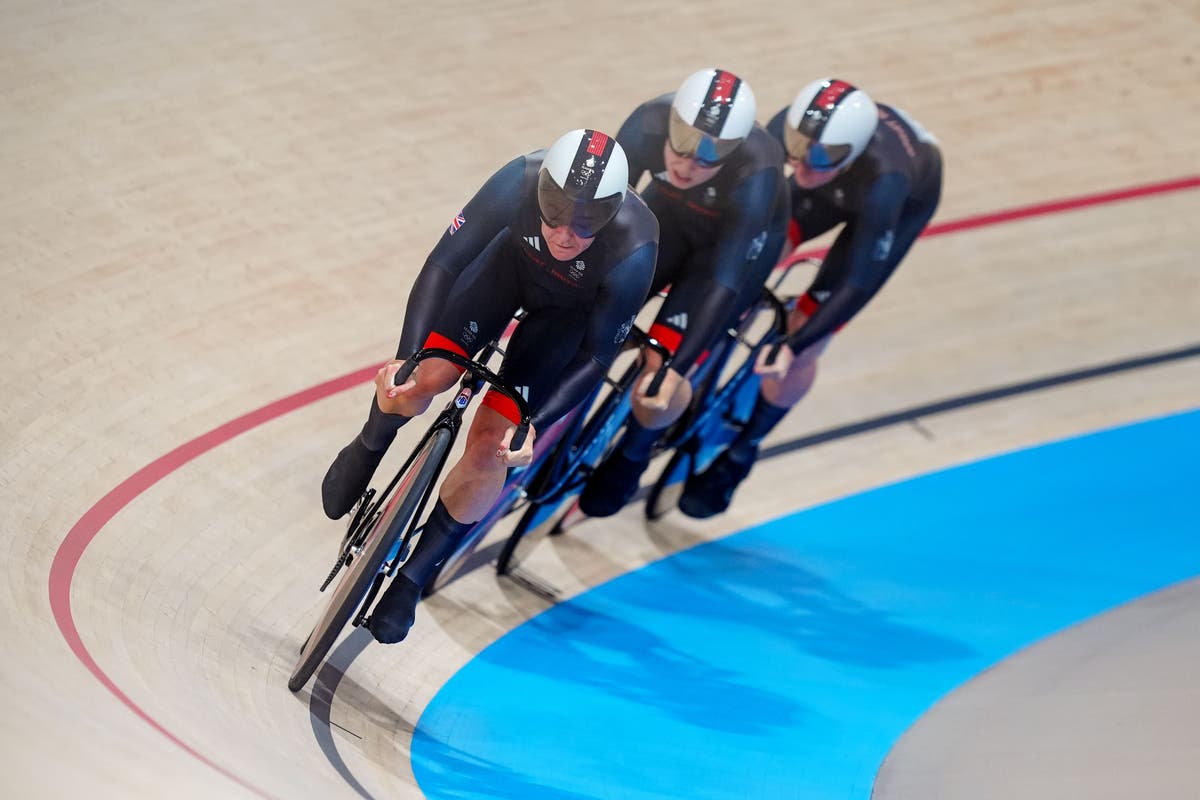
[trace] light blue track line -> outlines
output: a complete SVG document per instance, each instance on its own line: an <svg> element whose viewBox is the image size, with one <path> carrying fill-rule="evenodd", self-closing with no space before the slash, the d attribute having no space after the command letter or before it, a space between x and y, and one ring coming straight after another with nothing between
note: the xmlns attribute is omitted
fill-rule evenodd
<svg viewBox="0 0 1200 800"><path fill-rule="evenodd" d="M675 555L553 608L500 639L457 673L427 707L412 743L416 780L429 798L609 799L676 798L868 798L875 773L895 740L937 699L1021 647L1116 605L1200 573L1200 524L1192 499L1198 477L1199 410L1052 444L896 484L781 519Z"/></svg>

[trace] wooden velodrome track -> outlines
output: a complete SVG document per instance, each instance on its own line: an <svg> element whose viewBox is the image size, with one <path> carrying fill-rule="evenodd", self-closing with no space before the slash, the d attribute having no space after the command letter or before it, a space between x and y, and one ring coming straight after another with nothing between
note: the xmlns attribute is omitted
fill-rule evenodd
<svg viewBox="0 0 1200 800"><path fill-rule="evenodd" d="M754 86L764 121L808 79L834 73L909 111L943 141L947 172L940 224L1069 198L1097 199L1007 220L988 218L919 243L890 285L830 348L815 391L768 441L777 444L932 402L1145 356L1177 354L1199 343L1200 137L1200 7L1186 0L871 4L858 0L786 11L786 4L646 2L598 5L502 2L448 4L153 2L76 3L0 0L0 261L4 283L0 474L5 565L1 797L349 797L355 793L332 765L320 737L336 736L340 757L375 796L418 797L407 758L411 728L434 691L475 652L546 604L480 568L422 606L412 638L399 648L368 648L345 675L322 735L307 697L284 686L342 527L322 517L317 487L330 458L359 426L369 395L362 371L392 353L410 281L444 225L496 166L577 126L614 130L637 102L675 87L690 70L715 64L738 72ZM989 735L953 747L953 771L941 762L956 731L931 714L889 758L882 797L1001 797L1002 775L1026 774L1024 797L1186 796L1200 773L1195 678L1198 585L1163 592L1149 608L1110 615L1033 648L1018 674L1001 666L973 686L974 707L1028 710L989 717ZM806 506L933 469L1112 425L1194 408L1200 395L1200 358L1192 355L996 399L779 454L739 496L733 513L703 524L676 516L649 528L630 507L597 537L568 536L539 549L539 568L568 595L685 546ZM1138 738L1094 737L1052 776L1037 747L1119 709ZM1069 693L1040 689L1068 663ZM1133 793L1113 795L1112 764Z"/></svg>

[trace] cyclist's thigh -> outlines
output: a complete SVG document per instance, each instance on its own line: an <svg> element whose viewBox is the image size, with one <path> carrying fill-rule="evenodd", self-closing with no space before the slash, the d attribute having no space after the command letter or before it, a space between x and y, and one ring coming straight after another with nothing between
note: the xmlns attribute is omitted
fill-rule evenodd
<svg viewBox="0 0 1200 800"><path fill-rule="evenodd" d="M649 296L652 297L670 285L674 284L682 278L685 273L689 258L694 249L683 230L671 216L664 215L660 220L660 233L655 272Z"/></svg>
<svg viewBox="0 0 1200 800"><path fill-rule="evenodd" d="M433 333L446 340L440 346L452 343L468 355L475 355L491 340L499 337L521 305L522 299L519 277L507 248L497 247L494 241L458 278L434 324Z"/></svg>
<svg viewBox="0 0 1200 800"><path fill-rule="evenodd" d="M678 347L689 326L691 313L700 306L710 285L711 270L708 264L712 259L713 247L708 247L689 252L674 273L669 292L663 302L650 329L650 334L674 352Z"/></svg>
<svg viewBox="0 0 1200 800"><path fill-rule="evenodd" d="M562 372L578 351L583 338L584 326L580 322L587 314L587 309L578 306L565 305L561 306L544 306L529 310L518 326L506 348L505 357L499 371L501 377L525 396L534 414L559 384Z"/></svg>
<svg viewBox="0 0 1200 800"><path fill-rule="evenodd" d="M799 188L793 182L789 181L792 193L791 220L799 230L799 240L802 243L813 239L848 219L846 212L824 197Z"/></svg>
<svg viewBox="0 0 1200 800"><path fill-rule="evenodd" d="M815 277L807 290L809 295L820 297L820 293L831 293L847 279L847 261L850 244L855 228L855 221L848 221L838 234L833 244L823 259Z"/></svg>

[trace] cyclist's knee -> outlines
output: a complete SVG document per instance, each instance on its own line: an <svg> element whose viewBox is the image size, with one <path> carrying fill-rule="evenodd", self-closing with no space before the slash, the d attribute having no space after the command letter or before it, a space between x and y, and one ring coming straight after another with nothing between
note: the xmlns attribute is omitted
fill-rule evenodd
<svg viewBox="0 0 1200 800"><path fill-rule="evenodd" d="M414 402L423 404L422 411L426 408L435 396L445 391L454 385L462 374L461 370L451 363L442 360L430 359L421 363L412 375L417 385L408 393Z"/></svg>
<svg viewBox="0 0 1200 800"><path fill-rule="evenodd" d="M482 405L477 412L468 432L466 446L463 457L464 464L474 470L485 470L495 468L499 461L496 454L509 430L515 429L515 425L503 415L493 409Z"/></svg>
<svg viewBox="0 0 1200 800"><path fill-rule="evenodd" d="M663 363L663 359L657 351L647 348L644 352L644 363L642 369L642 376L655 373L660 369Z"/></svg>
<svg viewBox="0 0 1200 800"><path fill-rule="evenodd" d="M675 388L665 408L650 406L640 384L633 399L631 411L636 421L645 428L656 429L665 427L676 421L683 413L689 405L692 395L692 386L687 380L683 380Z"/></svg>
<svg viewBox="0 0 1200 800"><path fill-rule="evenodd" d="M785 377L781 380L766 379L762 382L761 393L768 402L779 407L790 407L800 400L813 386L817 374L820 349L813 347L805 350L794 359Z"/></svg>

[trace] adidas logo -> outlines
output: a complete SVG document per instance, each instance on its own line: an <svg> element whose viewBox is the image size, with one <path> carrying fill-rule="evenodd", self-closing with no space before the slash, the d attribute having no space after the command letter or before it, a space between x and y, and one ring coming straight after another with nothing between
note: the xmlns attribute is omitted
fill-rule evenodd
<svg viewBox="0 0 1200 800"><path fill-rule="evenodd" d="M526 243L536 251L540 252L540 238L537 236L527 236L523 238Z"/></svg>
<svg viewBox="0 0 1200 800"><path fill-rule="evenodd" d="M687 313L680 313L668 317L666 321L670 324L681 330L686 330L688 321Z"/></svg>
<svg viewBox="0 0 1200 800"><path fill-rule="evenodd" d="M528 386L513 386L514 389L527 403L529 399L529 391L530 391Z"/></svg>

